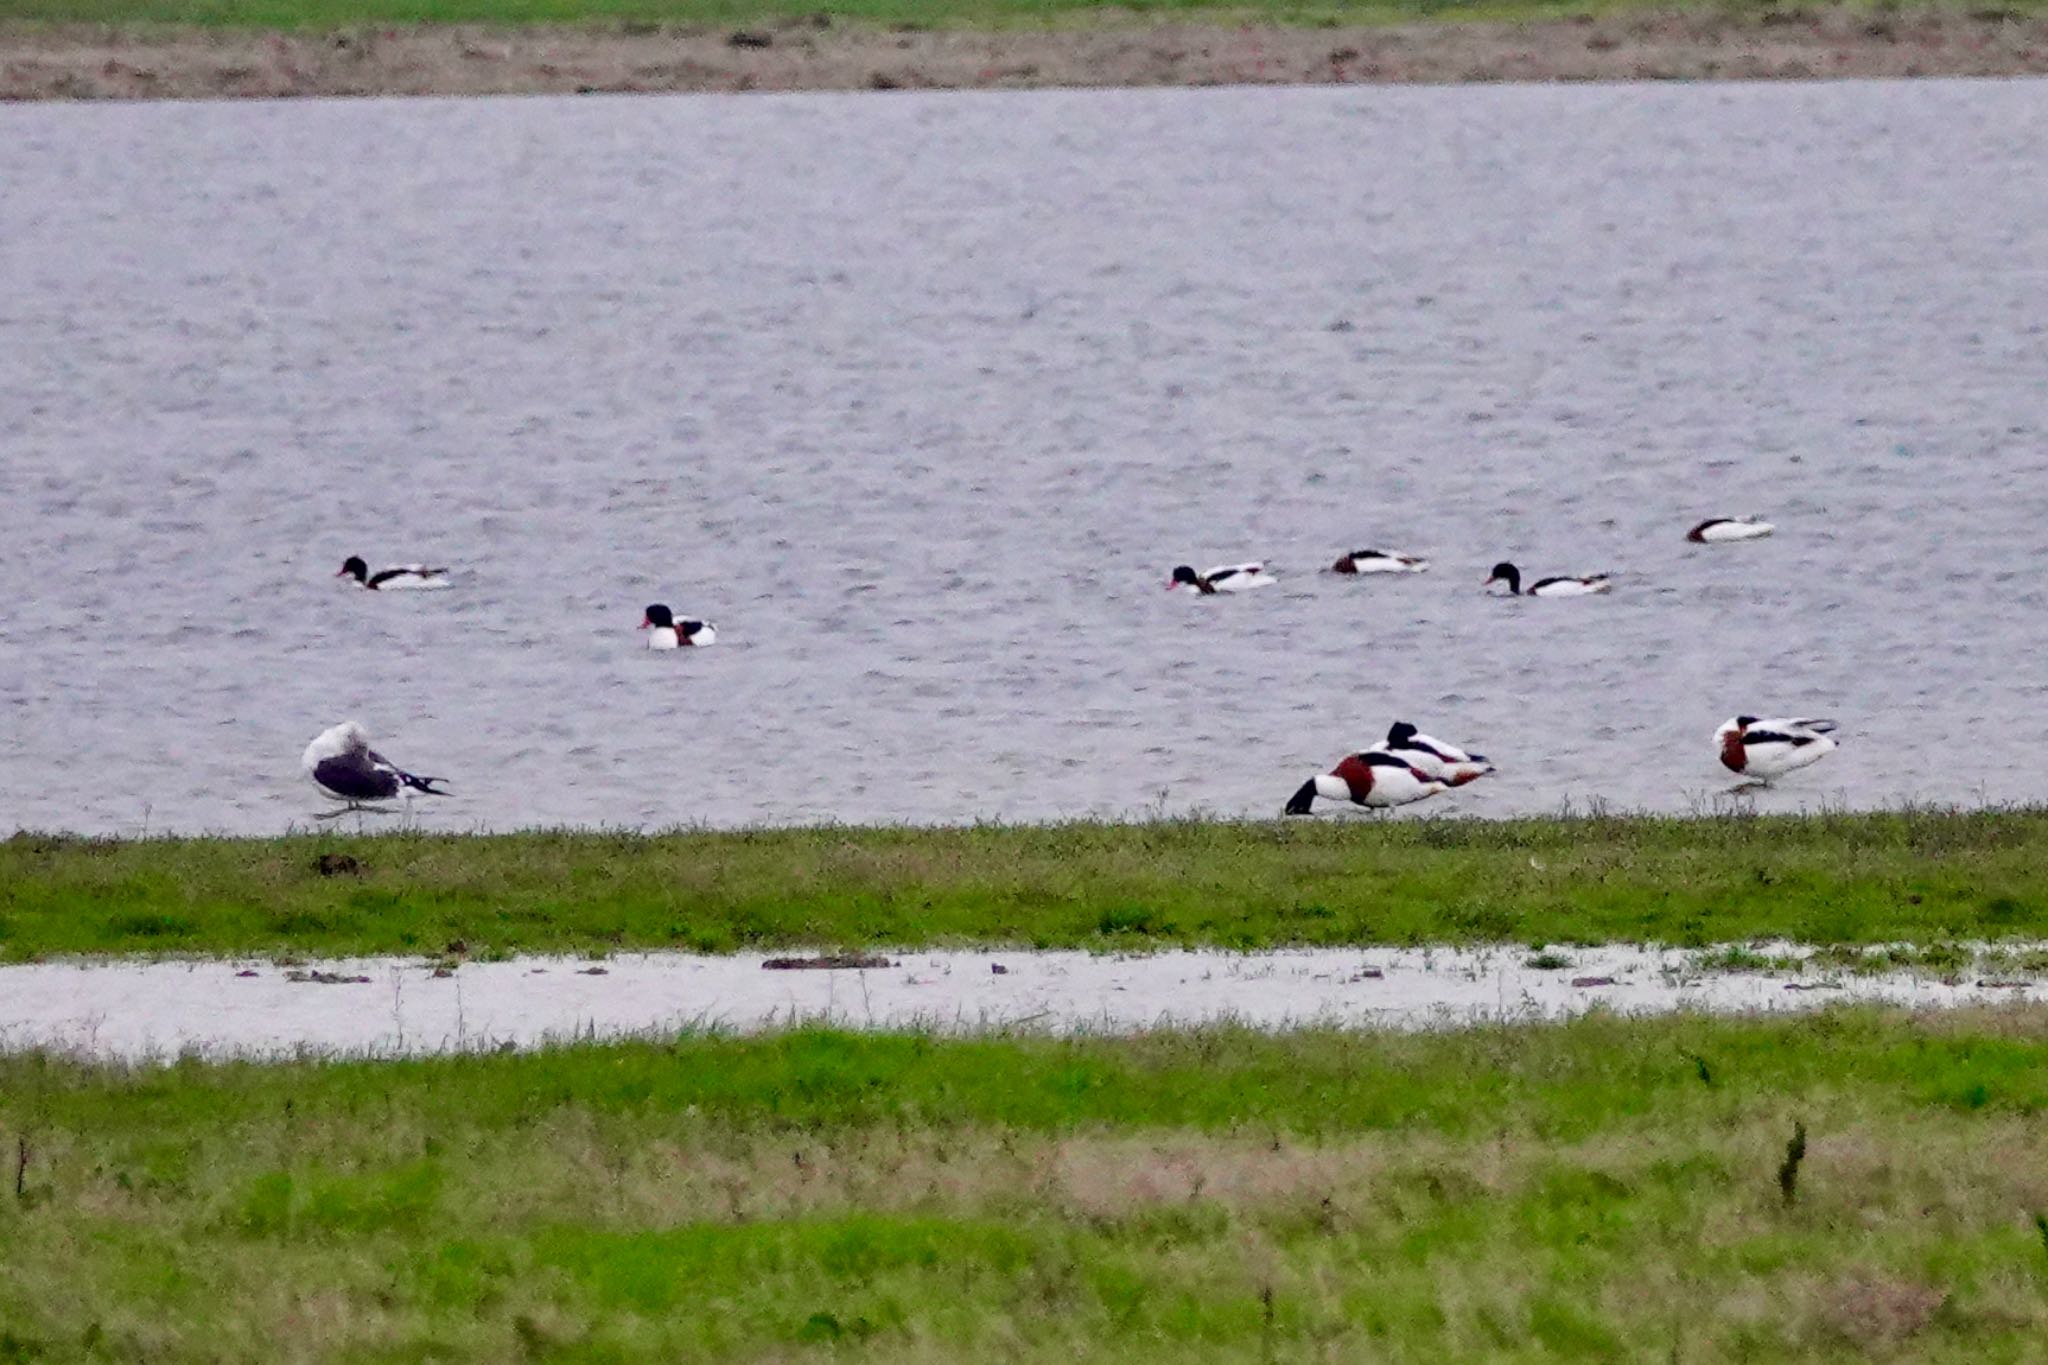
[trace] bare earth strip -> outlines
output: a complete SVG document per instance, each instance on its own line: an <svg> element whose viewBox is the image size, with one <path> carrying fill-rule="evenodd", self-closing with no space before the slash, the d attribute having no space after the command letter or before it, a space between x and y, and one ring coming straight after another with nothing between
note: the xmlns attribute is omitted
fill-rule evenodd
<svg viewBox="0 0 2048 1365"><path fill-rule="evenodd" d="M1890 15L1830 8L1744 16L1691 13L1513 23L1455 23L1335 28L1174 24L1065 29L900 32L803 20L744 30L584 28L377 27L334 33L0 25L0 99L18 100L1119 86L2008 76L2048 72L2048 19L1995 10Z"/></svg>

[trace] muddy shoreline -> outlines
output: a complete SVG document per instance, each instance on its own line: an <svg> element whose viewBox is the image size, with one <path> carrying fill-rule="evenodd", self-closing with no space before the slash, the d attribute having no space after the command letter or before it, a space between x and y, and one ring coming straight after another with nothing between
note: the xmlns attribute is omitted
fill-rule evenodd
<svg viewBox="0 0 2048 1365"><path fill-rule="evenodd" d="M1694 12L1535 22L1316 28L1132 23L1090 28L899 32L803 19L745 28L371 28L322 33L186 29L148 30L0 25L0 100L56 100L1139 86L2015 76L2048 72L2048 19L1992 11L1877 14L1867 10L1817 9L1740 16Z"/></svg>

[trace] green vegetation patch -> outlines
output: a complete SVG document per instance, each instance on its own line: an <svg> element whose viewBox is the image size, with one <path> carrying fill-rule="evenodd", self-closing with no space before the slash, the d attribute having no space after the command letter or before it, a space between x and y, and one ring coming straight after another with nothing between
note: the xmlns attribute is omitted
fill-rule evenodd
<svg viewBox="0 0 2048 1365"><path fill-rule="evenodd" d="M2048 1151L2038 1134L2048 1103L2048 1008L2023 1007L1922 1017L1860 1008L1783 1020L1616 1019L1426 1035L1208 1030L1128 1038L953 1039L808 1031L404 1062L95 1066L35 1055L1 1059L0 1228L0 1354L17 1359L278 1360L1186 1360L1657 1360L2030 1359L2048 1332Z"/></svg>
<svg viewBox="0 0 2048 1365"><path fill-rule="evenodd" d="M1690 946L1779 938L1835 945L2048 939L2048 812L2026 810L1966 813L1904 812L1773 817L1153 823L914 829L815 828L741 832L298 835L276 839L89 840L24 833L0 843L0 959L21 960L64 953L489 955L669 948L711 952L804 947L1003 945L1114 950L1193 945L1241 949L1296 945L1654 942Z"/></svg>

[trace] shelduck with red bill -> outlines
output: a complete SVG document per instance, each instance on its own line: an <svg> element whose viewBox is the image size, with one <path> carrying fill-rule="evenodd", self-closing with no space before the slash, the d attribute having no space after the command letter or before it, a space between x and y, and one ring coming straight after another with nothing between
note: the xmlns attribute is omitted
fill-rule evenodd
<svg viewBox="0 0 2048 1365"><path fill-rule="evenodd" d="M1737 786L1768 785L1779 776L1815 764L1839 745L1831 736L1838 726L1834 720L1819 718L1783 718L1763 719L1741 714L1722 724L1715 733L1717 756L1722 765L1745 780Z"/></svg>
<svg viewBox="0 0 2048 1365"><path fill-rule="evenodd" d="M1346 757L1329 772L1307 780L1285 804L1286 815L1309 815L1316 798L1347 801L1358 806L1376 809L1410 804L1449 789L1449 783L1431 777L1396 754L1370 750Z"/></svg>
<svg viewBox="0 0 2048 1365"><path fill-rule="evenodd" d="M1686 538L1689 542L1705 544L1728 543L1758 539L1770 536L1776 529L1773 524L1754 517L1710 518L1695 525L1687 534Z"/></svg>
<svg viewBox="0 0 2048 1365"><path fill-rule="evenodd" d="M1396 722L1390 729L1386 739L1368 751L1392 754L1430 778L1442 781L1449 787L1459 787L1495 771L1495 766L1482 755L1469 752L1420 732L1409 722Z"/></svg>
<svg viewBox="0 0 2048 1365"><path fill-rule="evenodd" d="M363 558L351 555L334 576L351 578L362 589L377 591L411 591L444 589L450 586L447 568L415 564L388 567L372 572Z"/></svg>
<svg viewBox="0 0 2048 1365"><path fill-rule="evenodd" d="M1185 590L1201 595L1241 592L1274 584L1277 580L1268 572L1264 561L1214 567L1198 574L1191 566L1183 564L1175 567L1166 585L1168 591Z"/></svg>
<svg viewBox="0 0 2048 1365"><path fill-rule="evenodd" d="M694 619L677 619L669 607L663 604L653 604L646 607L639 629L649 630L648 647L654 650L671 650L683 647L705 647L716 643L716 629L711 623Z"/></svg>
<svg viewBox="0 0 2048 1365"><path fill-rule="evenodd" d="M1424 572L1430 565L1426 558L1379 550L1354 550L1340 557L1332 566L1331 572L1348 575L1363 575Z"/></svg>
<svg viewBox="0 0 2048 1365"><path fill-rule="evenodd" d="M1497 582L1505 584L1509 595L1525 595L1543 597L1571 597L1608 593L1613 589L1609 574L1545 577L1532 582L1525 591L1522 587L1520 572L1514 564L1504 561L1495 565L1483 587L1489 587Z"/></svg>

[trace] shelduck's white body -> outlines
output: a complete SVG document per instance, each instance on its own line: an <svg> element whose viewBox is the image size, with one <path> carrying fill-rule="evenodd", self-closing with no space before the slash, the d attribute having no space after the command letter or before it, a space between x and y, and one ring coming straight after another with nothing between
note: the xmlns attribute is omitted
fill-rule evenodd
<svg viewBox="0 0 2048 1365"><path fill-rule="evenodd" d="M1332 565L1332 573L1357 575L1424 572L1430 564L1425 558L1378 550L1349 551Z"/></svg>
<svg viewBox="0 0 2048 1365"><path fill-rule="evenodd" d="M717 631L711 623L699 620L676 617L667 605L653 604L646 608L640 628L649 631L648 647L653 650L672 650L685 647L705 647L716 643Z"/></svg>
<svg viewBox="0 0 2048 1365"><path fill-rule="evenodd" d="M1427 777L1442 781L1449 787L1458 787L1497 770L1483 755L1472 753L1417 731L1414 725L1398 721L1390 728L1387 738L1368 751L1393 754Z"/></svg>
<svg viewBox="0 0 2048 1365"><path fill-rule="evenodd" d="M1214 567L1198 574L1188 565L1176 566L1167 584L1168 590L1183 590L1199 595L1210 595L1242 592L1274 584L1278 580L1268 572L1264 561Z"/></svg>
<svg viewBox="0 0 2048 1365"><path fill-rule="evenodd" d="M1727 543L1758 539L1772 535L1776 528L1773 524L1754 517L1712 518L1701 522L1687 533L1687 541L1706 544Z"/></svg>
<svg viewBox="0 0 2048 1365"><path fill-rule="evenodd" d="M1781 718L1763 719L1740 715L1724 723L1715 733L1717 756L1724 767L1753 783L1766 784L1778 777L1816 763L1839 746L1830 734L1838 727L1833 720L1814 718Z"/></svg>
<svg viewBox="0 0 2048 1365"><path fill-rule="evenodd" d="M1307 780L1288 801L1284 812L1291 815L1310 815L1314 799L1340 800L1368 808L1383 808L1410 804L1448 789L1449 783L1432 778L1397 755L1381 751L1368 751L1347 756L1332 771Z"/></svg>
<svg viewBox="0 0 2048 1365"><path fill-rule="evenodd" d="M1488 587L1497 582L1505 585L1509 594L1557 598L1604 594L1613 590L1609 574L1578 576L1557 576L1538 579L1523 589L1519 570L1511 563L1503 562L1496 565L1483 585Z"/></svg>
<svg viewBox="0 0 2048 1365"><path fill-rule="evenodd" d="M447 568L417 564L393 566L370 572L366 562L358 556L350 556L335 576L351 578L359 587L374 591L413 591L445 589L450 586Z"/></svg>

